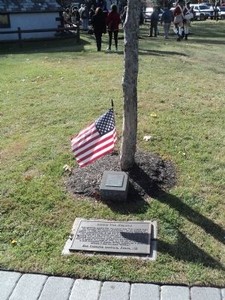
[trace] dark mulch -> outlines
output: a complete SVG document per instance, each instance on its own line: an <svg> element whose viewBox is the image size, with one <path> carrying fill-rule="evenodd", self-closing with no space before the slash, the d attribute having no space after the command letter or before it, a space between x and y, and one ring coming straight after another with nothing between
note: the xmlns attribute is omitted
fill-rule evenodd
<svg viewBox="0 0 225 300"><path fill-rule="evenodd" d="M129 176L129 191L128 195L129 199L135 199L138 197L143 199L152 194L157 190L168 190L176 184L176 178L175 167L171 161L164 160L160 157L158 155L146 152L137 151L135 157L135 164L132 169L128 172ZM107 155L94 163L84 168L74 168L71 172L66 183L68 190L74 194L78 194L99 199L99 188L104 170L105 171L121 171L120 167L119 154L110 154L112 155Z"/></svg>

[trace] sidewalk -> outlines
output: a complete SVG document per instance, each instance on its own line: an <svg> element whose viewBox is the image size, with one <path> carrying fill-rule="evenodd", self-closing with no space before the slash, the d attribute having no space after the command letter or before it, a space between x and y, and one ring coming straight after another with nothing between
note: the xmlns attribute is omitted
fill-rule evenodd
<svg viewBox="0 0 225 300"><path fill-rule="evenodd" d="M225 300L225 288L198 287L176 286L169 285L149 284L119 282L115 282L78 279L74 279L66 277L59 277L36 274L23 274L18 272L4 271L0 271L0 300L83 300Z"/></svg>

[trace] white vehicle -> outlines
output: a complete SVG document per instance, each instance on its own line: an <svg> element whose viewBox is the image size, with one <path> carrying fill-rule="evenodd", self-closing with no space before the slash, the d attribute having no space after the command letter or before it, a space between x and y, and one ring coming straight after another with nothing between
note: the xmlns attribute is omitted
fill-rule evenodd
<svg viewBox="0 0 225 300"><path fill-rule="evenodd" d="M145 22L150 22L151 16L153 12L153 7L146 7L146 8L143 13L144 14L144 18Z"/></svg>
<svg viewBox="0 0 225 300"><path fill-rule="evenodd" d="M214 12L213 8L208 6L209 5L201 4L190 4L190 7L193 7L193 11L195 16L194 19L197 20L206 20L208 18L213 18L213 14Z"/></svg>
<svg viewBox="0 0 225 300"><path fill-rule="evenodd" d="M218 15L220 19L225 19L225 6L220 6L222 7L218 7Z"/></svg>
<svg viewBox="0 0 225 300"><path fill-rule="evenodd" d="M153 7L146 7L146 8L143 13L145 22L150 22L152 13L153 13L153 9L154 11ZM163 9L160 8L159 11L159 22L162 16L163 10Z"/></svg>

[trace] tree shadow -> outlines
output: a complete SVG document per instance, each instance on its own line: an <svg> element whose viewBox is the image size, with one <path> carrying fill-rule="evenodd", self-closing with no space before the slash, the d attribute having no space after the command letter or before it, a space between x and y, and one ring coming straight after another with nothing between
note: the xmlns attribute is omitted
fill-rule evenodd
<svg viewBox="0 0 225 300"><path fill-rule="evenodd" d="M170 56L174 55L179 56L183 56L185 57L189 55L186 54L181 52L171 51L165 51L155 50L151 50L139 48L139 54L142 55L147 55L164 56Z"/></svg>
<svg viewBox="0 0 225 300"><path fill-rule="evenodd" d="M19 45L18 41L0 42L1 49L0 50L0 56L8 54L41 53L45 53L70 52L80 52L84 50L85 45L92 43L81 38L79 43L77 42L75 37L71 37L69 36L66 38L49 39L35 40L24 40L21 46Z"/></svg>
<svg viewBox="0 0 225 300"><path fill-rule="evenodd" d="M140 166L136 165L134 171L130 172L130 176L133 182L137 185L139 185L146 194L146 195L158 200L159 201L168 205L172 208L179 212L180 216L181 215L191 222L200 227L208 234L223 244L225 244L225 230L217 224L212 221L190 207L177 197L167 192L160 187L160 180L150 177ZM225 267L219 262L207 253L201 249L197 246L182 233L177 229L177 238L176 243L169 243L161 240L157 240L158 247L158 251L161 252L166 253L179 260L190 261L190 262L199 263L207 267L216 268L224 271ZM142 198L145 197L138 195Z"/></svg>
<svg viewBox="0 0 225 300"><path fill-rule="evenodd" d="M136 156L136 162L133 167L128 173L129 177L129 186L128 190L127 201L104 201L112 210L118 212L122 214L142 214L146 212L149 208L149 203L146 201L150 193L158 188L158 186L163 187L170 188L175 185L176 179L175 172L175 168L171 162L162 160L160 157L151 153L146 153L137 151ZM146 171L145 173L144 168Z"/></svg>
<svg viewBox="0 0 225 300"><path fill-rule="evenodd" d="M123 215L127 215L131 214L135 215L144 214L149 208L149 203L139 194L134 190L132 194L129 192L134 189L131 184L129 187L128 199L129 200L120 202L101 200L105 203L106 203L109 208L113 211Z"/></svg>
<svg viewBox="0 0 225 300"><path fill-rule="evenodd" d="M136 165L135 168L136 171L134 173L130 172L130 176L138 185L142 187L143 191L149 196L159 201L168 205L179 212L181 215L191 222L202 228L204 231L212 236L221 243L225 244L225 230L211 220L202 215L183 202L182 200L175 196L167 192L160 187L161 183L161 178L150 178L143 169Z"/></svg>
<svg viewBox="0 0 225 300"><path fill-rule="evenodd" d="M198 44L214 44L221 45L225 44L225 42L221 40L209 39L207 39L203 38L205 39L200 39L190 38L190 41L195 43Z"/></svg>
<svg viewBox="0 0 225 300"><path fill-rule="evenodd" d="M219 23L211 23L210 26L206 26L208 25L207 23L205 27L204 25L203 27L201 22L195 22L193 25L193 34L196 36L206 38L210 38L214 39L216 38L220 38L224 39L224 32L219 21Z"/></svg>
<svg viewBox="0 0 225 300"><path fill-rule="evenodd" d="M163 241L162 240L158 240L157 244L159 252L165 253L179 260L181 260L195 263L202 264L203 266L212 268L225 271L225 267L219 262L207 253L201 249L197 246L182 233L178 230L177 235L177 239L175 244L171 244Z"/></svg>
<svg viewBox="0 0 225 300"><path fill-rule="evenodd" d="M194 210L177 197L164 191L160 189L158 189L157 193L156 191L152 193L152 197L163 203L167 204L171 207L175 209L184 217L191 222L200 227L208 234L209 234L217 240L223 244L225 244L225 230L217 224L215 223L211 220L202 215L198 212Z"/></svg>

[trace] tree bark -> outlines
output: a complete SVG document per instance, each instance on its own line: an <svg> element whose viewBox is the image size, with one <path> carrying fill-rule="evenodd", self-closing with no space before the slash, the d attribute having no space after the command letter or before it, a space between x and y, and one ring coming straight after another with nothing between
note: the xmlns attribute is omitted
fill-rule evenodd
<svg viewBox="0 0 225 300"><path fill-rule="evenodd" d="M126 19L124 25L124 73L122 82L124 102L123 121L122 141L121 146L120 159L121 169L125 171L131 169L135 161L136 144L137 134L137 89L138 67L138 42L139 24L140 14L141 0L128 0L127 7L127 14Z"/></svg>

